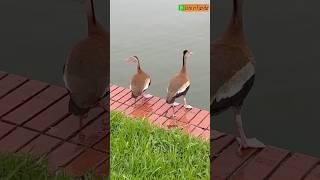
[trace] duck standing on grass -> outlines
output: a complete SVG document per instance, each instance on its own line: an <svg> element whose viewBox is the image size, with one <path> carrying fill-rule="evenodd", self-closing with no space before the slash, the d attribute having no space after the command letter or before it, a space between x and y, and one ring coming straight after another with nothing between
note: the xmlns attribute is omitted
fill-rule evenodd
<svg viewBox="0 0 320 180"><path fill-rule="evenodd" d="M246 43L243 29L242 12L243 0L233 0L233 14L229 25L226 31L215 41L211 47L212 61L210 64L212 82L210 86L212 98L211 99L211 112L214 116L230 108L234 111L237 128L240 138L237 139L240 145L240 149L245 148L263 148L264 144L254 138L250 139L247 138L242 125L241 108L245 99L253 85L255 77L255 62L251 51Z"/></svg>
<svg viewBox="0 0 320 180"><path fill-rule="evenodd" d="M137 71L132 77L130 85L130 89L132 94L132 98L136 99L134 100L136 101L139 96L143 95L143 97L147 99L152 97L152 95L143 93L150 87L151 83L151 79L149 75L143 71L140 65L140 61L138 57L136 56L130 56L129 58L128 56L127 62L133 62L137 63Z"/></svg>
<svg viewBox="0 0 320 180"><path fill-rule="evenodd" d="M79 117L80 126L82 126L82 120L87 117L89 110L94 107L99 106L103 107L105 109L102 102L100 101L104 96L109 94L108 74L109 72L109 55L107 51L109 47L107 47L107 41L109 37L101 24L96 20L93 0L86 0L82 1L85 5L88 23L88 36L73 47L70 52L63 69L63 77L65 85L68 90L70 95L69 108L69 112Z"/></svg>
<svg viewBox="0 0 320 180"><path fill-rule="evenodd" d="M173 114L172 117L175 117L175 108L173 108L179 104L177 103L175 103L175 99L180 97L183 96L184 102L184 107L188 109L190 109L193 107L187 104L186 95L188 91L190 86L190 82L187 71L186 64L186 59L192 55L192 52L187 50L185 50L183 51L182 66L180 72L175 75L170 79L169 84L167 89L167 93L166 102L169 104L171 104L171 109L173 110ZM176 126L176 119L174 122ZM168 113L169 109L167 112Z"/></svg>

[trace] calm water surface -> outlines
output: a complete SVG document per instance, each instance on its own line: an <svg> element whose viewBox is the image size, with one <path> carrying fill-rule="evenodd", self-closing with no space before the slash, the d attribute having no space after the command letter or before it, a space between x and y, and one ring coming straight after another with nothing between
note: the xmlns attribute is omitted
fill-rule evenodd
<svg viewBox="0 0 320 180"><path fill-rule="evenodd" d="M0 33L0 70L24 76L57 85L64 86L62 75L62 69L68 53L71 47L86 36L87 32L87 23L84 9L79 0L30 0L26 1L16 0L0 0L0 20L1 24ZM99 21L106 26L107 22L106 11L106 1L102 0L96 0L96 14Z"/></svg>
<svg viewBox="0 0 320 180"><path fill-rule="evenodd" d="M188 59L187 63L191 84L187 97L190 104L196 107L209 109L209 74L210 70L209 65L209 59L210 17L209 13L185 13L177 11L177 5L181 3L195 2L191 1L161 0L163 1L152 2L145 0L131 1L115 0L111 2L111 20L110 24L111 28L111 82L125 87L129 87L131 77L135 72L136 68L135 64L124 62L128 56L134 55L138 56L141 61L143 70L151 76L152 84L148 92L157 96L165 97L168 83L171 76L180 70L182 62L182 50L187 49L195 53ZM209 1L202 0L201 2L208 3Z"/></svg>

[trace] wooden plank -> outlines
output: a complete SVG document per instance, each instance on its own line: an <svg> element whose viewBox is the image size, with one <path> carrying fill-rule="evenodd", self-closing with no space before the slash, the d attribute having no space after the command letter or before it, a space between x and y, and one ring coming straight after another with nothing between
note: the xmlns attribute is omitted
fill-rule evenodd
<svg viewBox="0 0 320 180"><path fill-rule="evenodd" d="M256 150L257 149L250 149L242 150L240 154L238 151L239 146L237 142L233 142L230 146L223 151L220 156L215 159L211 165L213 169L212 170L212 175L213 179L218 180L226 179L227 178L234 172L244 163L249 159L249 157L253 155Z"/></svg>
<svg viewBox="0 0 320 180"><path fill-rule="evenodd" d="M198 126L201 128L208 129L210 129L210 114L208 114Z"/></svg>
<svg viewBox="0 0 320 180"><path fill-rule="evenodd" d="M164 105L159 108L159 109L154 112L155 114L162 115L168 111L171 107L172 106L166 103Z"/></svg>
<svg viewBox="0 0 320 180"><path fill-rule="evenodd" d="M132 115L134 117L146 117L148 116L148 112L151 112L152 110L152 106L161 99L157 97L153 97L147 100L148 101L143 102L143 104L137 106L133 106L134 110L129 114Z"/></svg>
<svg viewBox="0 0 320 180"><path fill-rule="evenodd" d="M52 148L59 144L61 141L58 139L44 135L41 135L29 143L21 149L20 148L19 152L28 153L35 155L39 157L46 154L50 152Z"/></svg>
<svg viewBox="0 0 320 180"><path fill-rule="evenodd" d="M105 176L107 177L109 174L109 166L110 166L108 161L106 161L102 163L95 169L95 171L98 175Z"/></svg>
<svg viewBox="0 0 320 180"><path fill-rule="evenodd" d="M153 124L158 125L160 127L164 127L163 124L169 119L163 116L159 116L159 118L156 118L158 119L154 121Z"/></svg>
<svg viewBox="0 0 320 180"><path fill-rule="evenodd" d="M114 110L120 106L121 106L121 103L115 101L110 107L110 110L113 111Z"/></svg>
<svg viewBox="0 0 320 180"><path fill-rule="evenodd" d="M16 129L9 134L7 136L0 140L0 151L3 152L14 152L16 151L24 145L31 140L36 137L37 133L34 132L23 128L21 128L20 127Z"/></svg>
<svg viewBox="0 0 320 180"><path fill-rule="evenodd" d="M115 109L118 111L124 112L129 106L125 104L123 104L121 105Z"/></svg>
<svg viewBox="0 0 320 180"><path fill-rule="evenodd" d="M195 118L202 118L198 116L198 114L201 110L197 108L193 108L186 113L185 114L185 115L180 118L179 121L186 123L188 123L188 124ZM184 108L183 106L182 108Z"/></svg>
<svg viewBox="0 0 320 180"><path fill-rule="evenodd" d="M163 122L162 127L166 128L167 129L173 128L176 124L180 129L184 130L185 129L190 129L193 127L189 127L188 128L189 124L187 124L176 119L163 117L167 119L167 120Z"/></svg>
<svg viewBox="0 0 320 180"><path fill-rule="evenodd" d="M310 155L299 154L297 153L292 156L283 163L281 165L272 175L269 180L282 180L286 179L295 180L299 180L303 178L306 174L318 161L318 159L314 157L308 156Z"/></svg>
<svg viewBox="0 0 320 180"><path fill-rule="evenodd" d="M183 115L180 113L180 114L178 113L182 111L181 109L185 109L182 104L180 104L174 107L174 112L176 117L174 117L178 120L180 120L182 118L185 113L184 112ZM173 109L171 107L164 113L160 115L167 117L168 118L172 118L173 114ZM183 113L184 111L185 112L184 110Z"/></svg>
<svg viewBox="0 0 320 180"><path fill-rule="evenodd" d="M191 133L193 135L196 137L200 136L204 131L204 130L198 127L195 127Z"/></svg>
<svg viewBox="0 0 320 180"><path fill-rule="evenodd" d="M0 98L7 94L8 93L13 90L27 81L27 78L21 76L9 74L7 76L0 80ZM1 74L0 75L2 78Z"/></svg>
<svg viewBox="0 0 320 180"><path fill-rule="evenodd" d="M148 118L151 123L155 122L160 116L156 114L152 114L152 115L148 117L150 118Z"/></svg>
<svg viewBox="0 0 320 180"><path fill-rule="evenodd" d="M110 99L114 100L113 99L113 97L117 95L119 93L124 90L124 88L119 86L119 87L110 93Z"/></svg>
<svg viewBox="0 0 320 180"><path fill-rule="evenodd" d="M126 103L128 100L132 98L132 97L131 93L127 93L127 94L119 99L118 102L122 103Z"/></svg>
<svg viewBox="0 0 320 180"><path fill-rule="evenodd" d="M219 139L212 139L212 133L210 136L210 162L212 163L216 158L220 156L219 152L220 153L221 153L223 149L224 149L231 144L235 140L234 136L229 135L225 135L223 136ZM211 168L213 168L212 165ZM211 132L213 131L212 129Z"/></svg>
<svg viewBox="0 0 320 180"><path fill-rule="evenodd" d="M50 86L50 87L46 89L37 95L32 98L32 99L3 117L3 120L15 123L20 125L26 122L31 118L49 106L53 103L67 94L67 93L66 89L59 87L54 86Z"/></svg>
<svg viewBox="0 0 320 180"><path fill-rule="evenodd" d="M100 100L100 102L102 106L102 108L103 108L107 111L111 110L109 109L110 105L110 101L109 97L104 97L104 98Z"/></svg>
<svg viewBox="0 0 320 180"><path fill-rule="evenodd" d="M190 133L194 130L195 126L190 124L188 124L182 127L182 131L187 133L192 134Z"/></svg>
<svg viewBox="0 0 320 180"><path fill-rule="evenodd" d="M208 130L204 130L204 132L199 136L202 137L206 139L210 139L210 131Z"/></svg>
<svg viewBox="0 0 320 180"><path fill-rule="evenodd" d="M91 146L95 144L101 140L106 134L106 128L104 123L105 117L106 116L101 116L95 120L83 129L74 137L73 137L70 141L74 143L79 144L86 146Z"/></svg>
<svg viewBox="0 0 320 180"><path fill-rule="evenodd" d="M74 176L82 176L89 171L94 169L94 168L100 164L101 160L105 159L106 157L106 155L100 152L90 149L89 149L77 157L70 163L65 167L65 170L70 173L67 173Z"/></svg>
<svg viewBox="0 0 320 180"><path fill-rule="evenodd" d="M150 113L151 111L150 116L152 112L152 114L155 112L159 109L165 104L166 104L166 101L163 99L161 99L155 103L151 108L151 109Z"/></svg>
<svg viewBox="0 0 320 180"><path fill-rule="evenodd" d="M135 110L135 107L130 106L126 109L125 109L124 113L128 116Z"/></svg>
<svg viewBox="0 0 320 180"><path fill-rule="evenodd" d="M304 180L319 180L320 178L320 165L317 165L306 177Z"/></svg>
<svg viewBox="0 0 320 180"><path fill-rule="evenodd" d="M180 105L180 108L178 109L179 108L175 109L175 111L176 119L179 120L183 119L183 118L190 110L191 109L187 109L182 106L184 105ZM170 117L172 116L172 112L170 113L168 113L167 118L168 116Z"/></svg>
<svg viewBox="0 0 320 180"><path fill-rule="evenodd" d="M137 106L142 105L138 103L141 103L142 97L140 96L138 97L135 99L136 98L131 98L124 103L125 104L129 106L136 105L137 103Z"/></svg>
<svg viewBox="0 0 320 180"><path fill-rule="evenodd" d="M192 119L190 123L196 126L200 126L199 125L203 120L205 117L209 115L209 112L208 111L200 110L202 111L198 113L197 116Z"/></svg>
<svg viewBox="0 0 320 180"><path fill-rule="evenodd" d="M133 118L144 118L148 116L149 114L149 112L145 111L144 110L139 108L135 109L134 107L130 106L130 108L133 108L128 115Z"/></svg>
<svg viewBox="0 0 320 180"><path fill-rule="evenodd" d="M112 100L117 101L126 95L130 93L130 90L129 89L125 89L116 95L112 97Z"/></svg>
<svg viewBox="0 0 320 180"><path fill-rule="evenodd" d="M210 133L210 139L212 140L216 140L226 135L225 133L221 133L221 132L215 130L211 130Z"/></svg>
<svg viewBox="0 0 320 180"><path fill-rule="evenodd" d="M87 118L83 119L82 126L81 128L80 126L80 122L79 117L77 117L73 115L67 117L67 118L55 125L46 132L46 134L50 135L64 139L68 139L70 137L76 132L80 130L82 128L86 126L86 124L102 115L103 111L102 108L95 108L91 110L90 110Z"/></svg>
<svg viewBox="0 0 320 180"><path fill-rule="evenodd" d="M236 180L245 180L243 179L258 180L265 179L272 171L276 169L276 168L285 158L289 153L289 151L287 150L269 146L265 147L260 153L255 156L254 159L240 169L232 176L229 178Z"/></svg>
<svg viewBox="0 0 320 180"><path fill-rule="evenodd" d="M160 98L156 103L155 102L151 108L152 108L152 113L154 113L164 105L166 104L166 100Z"/></svg>
<svg viewBox="0 0 320 180"><path fill-rule="evenodd" d="M0 79L4 78L7 74L8 75L6 72L0 71Z"/></svg>
<svg viewBox="0 0 320 180"><path fill-rule="evenodd" d="M110 88L110 92L111 92L118 88L119 87L115 85L111 85Z"/></svg>
<svg viewBox="0 0 320 180"><path fill-rule="evenodd" d="M67 96L65 97L38 115L25 124L23 125L26 127L39 131L44 131L49 128L51 128L49 127L63 118L69 115L68 108L68 103L70 98L71 97Z"/></svg>
<svg viewBox="0 0 320 180"><path fill-rule="evenodd" d="M109 143L110 143L108 140L109 137L107 136L105 136L102 140L93 146L93 149L95 149L103 152L108 153L110 145Z"/></svg>
<svg viewBox="0 0 320 180"><path fill-rule="evenodd" d="M110 100L110 106L116 101Z"/></svg>
<svg viewBox="0 0 320 180"><path fill-rule="evenodd" d="M48 169L51 174L55 172L59 167L63 167L65 165L73 159L78 156L84 151L84 147L65 142L66 143L64 143L48 154L47 158L48 162Z"/></svg>
<svg viewBox="0 0 320 180"><path fill-rule="evenodd" d="M7 95L1 99L0 100L0 116L2 116L9 112L18 106L26 102L27 100L46 88L47 88L47 84L37 81L35 81L31 80L24 84L20 87L14 91Z"/></svg>
<svg viewBox="0 0 320 180"><path fill-rule="evenodd" d="M15 128L15 126L7 123L3 122L0 121L0 140L1 140L3 136L4 136Z"/></svg>

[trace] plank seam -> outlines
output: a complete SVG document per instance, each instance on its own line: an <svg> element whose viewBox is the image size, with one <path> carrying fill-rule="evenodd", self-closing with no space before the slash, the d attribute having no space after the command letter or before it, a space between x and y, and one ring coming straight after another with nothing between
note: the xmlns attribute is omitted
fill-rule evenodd
<svg viewBox="0 0 320 180"><path fill-rule="evenodd" d="M245 167L249 164L256 158L258 154L262 152L263 149L258 149L250 156L249 157L249 158L242 163L237 169L236 167L236 170L231 173L228 177L229 178L230 178L238 173L241 169Z"/></svg>
<svg viewBox="0 0 320 180"><path fill-rule="evenodd" d="M18 85L12 89L10 90L6 93L1 96L0 95L0 99L1 99L8 95L19 88L24 85L31 80L27 79L25 80Z"/></svg>
<svg viewBox="0 0 320 180"><path fill-rule="evenodd" d="M79 129L75 131L75 132L68 136L69 137L64 138L64 140L69 141L71 141L69 140L77 135L77 134L88 126L103 115L104 113L104 111L101 112L97 115L92 118L83 126Z"/></svg>
<svg viewBox="0 0 320 180"><path fill-rule="evenodd" d="M9 124L14 126L13 130L12 128L11 130L0 137L0 141L10 134L17 129L18 125L17 127L15 124L8 123L4 121L1 120L1 122Z"/></svg>
<svg viewBox="0 0 320 180"><path fill-rule="evenodd" d="M5 72L3 72L4 74L0 77L0 81L1 80L8 76L9 74Z"/></svg>
<svg viewBox="0 0 320 180"><path fill-rule="evenodd" d="M60 101L61 100L68 95L67 94L66 92L65 94L64 94L60 97L49 104L43 108L43 109L36 113L25 121L21 123L21 126L25 125L27 123L36 117L40 114L48 109L53 105Z"/></svg>
<svg viewBox="0 0 320 180"><path fill-rule="evenodd" d="M104 153L106 154L110 153L109 152L98 150L100 149L93 147L99 144L101 142L102 142L103 139L108 137L110 135L110 131L108 134L107 132L107 135L102 138L97 142L94 144L90 146L90 148Z"/></svg>
<svg viewBox="0 0 320 180"><path fill-rule="evenodd" d="M224 150L226 149L232 144L236 141L234 137L232 137L232 140L228 143L223 146L218 152L214 153L213 154L213 158L211 163L213 163L217 157L215 159L215 156L220 154L223 153ZM227 137L226 135L225 137Z"/></svg>
<svg viewBox="0 0 320 180"><path fill-rule="evenodd" d="M319 159L313 166L312 165L308 171L306 171L306 173L302 176L302 180L306 178L312 171L313 170L319 165Z"/></svg>
<svg viewBox="0 0 320 180"><path fill-rule="evenodd" d="M20 146L15 152L16 154L18 152L26 146L37 138L40 137L41 134L38 133L37 135L25 143ZM21 128L23 128L22 126Z"/></svg>
<svg viewBox="0 0 320 180"><path fill-rule="evenodd" d="M38 95L42 92L50 87L51 86L47 85L45 87L40 90L40 91L29 97L27 99L15 106L10 110L2 115L1 117L4 117L17 109L22 106L26 103L33 99L34 97ZM3 120L3 121L8 122L10 121ZM16 125L18 125L17 123Z"/></svg>
<svg viewBox="0 0 320 180"><path fill-rule="evenodd" d="M294 153L290 152L284 157L286 158L284 158L279 162L277 166L275 166L275 168L268 174L264 180L266 180L270 179L271 176L275 174L274 173L279 169L279 166L280 168L282 164L286 162L289 158L293 156L293 154Z"/></svg>
<svg viewBox="0 0 320 180"><path fill-rule="evenodd" d="M232 175L234 175L235 172L239 170L242 166L245 166L250 159L254 159L252 158L254 157L262 150L258 151L260 150L253 150L255 151L240 164L239 165L239 166L234 169L236 170L234 170L228 175L226 179L227 179L229 180Z"/></svg>

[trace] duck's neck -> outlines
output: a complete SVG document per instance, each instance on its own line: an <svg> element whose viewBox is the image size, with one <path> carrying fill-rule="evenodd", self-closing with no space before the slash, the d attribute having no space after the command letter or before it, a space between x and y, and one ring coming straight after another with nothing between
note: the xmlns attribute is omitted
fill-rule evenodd
<svg viewBox="0 0 320 180"><path fill-rule="evenodd" d="M223 33L222 39L223 41L228 42L235 44L244 44L245 42L245 37L243 27L243 1L245 0L233 0L233 13L228 27L224 34Z"/></svg>
<svg viewBox="0 0 320 180"><path fill-rule="evenodd" d="M142 70L141 71L140 61L141 60L137 59L137 72L141 72Z"/></svg>
<svg viewBox="0 0 320 180"><path fill-rule="evenodd" d="M98 24L96 19L95 12L94 4L93 0L85 0L85 5L87 18L88 26L88 35L92 35L96 34L99 30L100 25Z"/></svg>
<svg viewBox="0 0 320 180"><path fill-rule="evenodd" d="M182 67L180 72L182 73L186 73L186 58L184 54L183 56L183 60Z"/></svg>

